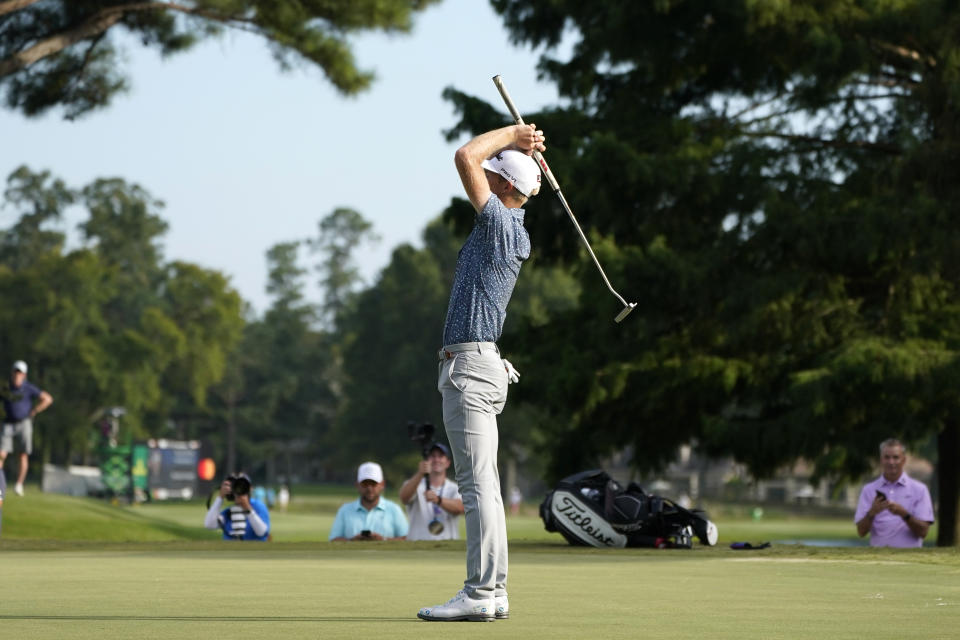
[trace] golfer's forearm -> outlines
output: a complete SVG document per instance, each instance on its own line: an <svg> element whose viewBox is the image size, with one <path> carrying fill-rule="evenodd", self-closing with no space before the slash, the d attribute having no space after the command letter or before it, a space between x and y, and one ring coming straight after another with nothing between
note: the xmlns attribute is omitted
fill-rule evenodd
<svg viewBox="0 0 960 640"><path fill-rule="evenodd" d="M873 520L873 516L867 514L866 516L856 523L858 533L859 537L863 537L869 532L872 525Z"/></svg>
<svg viewBox="0 0 960 640"><path fill-rule="evenodd" d="M485 159L491 156L496 152L515 144L517 139L516 126L512 125L481 134L472 139L460 148L456 153L455 158L458 168L478 165Z"/></svg>
<svg viewBox="0 0 960 640"><path fill-rule="evenodd" d="M476 137L458 149L455 155L455 164L465 191L475 211L480 212L490 198L491 192L482 164L483 160L506 148L511 147L517 142L517 136L516 127L506 127L487 132Z"/></svg>

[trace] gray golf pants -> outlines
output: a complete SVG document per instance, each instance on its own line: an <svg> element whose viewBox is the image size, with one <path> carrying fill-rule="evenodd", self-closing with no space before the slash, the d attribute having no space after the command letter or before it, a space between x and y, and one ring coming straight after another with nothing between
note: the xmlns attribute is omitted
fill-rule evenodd
<svg viewBox="0 0 960 640"><path fill-rule="evenodd" d="M438 388L442 396L443 421L453 454L457 483L464 502L467 546L465 591L473 598L485 599L506 595L507 563L507 535L497 462L499 436L496 417L503 409L507 397L508 377L495 343L462 343L446 346L440 352Z"/></svg>

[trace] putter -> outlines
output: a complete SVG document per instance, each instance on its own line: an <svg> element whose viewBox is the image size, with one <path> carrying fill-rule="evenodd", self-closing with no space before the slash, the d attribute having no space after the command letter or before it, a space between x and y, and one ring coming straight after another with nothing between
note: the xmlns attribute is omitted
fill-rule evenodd
<svg viewBox="0 0 960 640"><path fill-rule="evenodd" d="M542 155L539 151L535 150L532 155L543 171L551 187L559 199L608 288L624 307L615 318L615 323L620 323L635 307L637 303L627 303L623 297L613 288L594 253L590 244L574 215L563 194L557 181ZM500 93L507 107L517 124L525 124L504 85L500 75L493 76L493 81Z"/></svg>

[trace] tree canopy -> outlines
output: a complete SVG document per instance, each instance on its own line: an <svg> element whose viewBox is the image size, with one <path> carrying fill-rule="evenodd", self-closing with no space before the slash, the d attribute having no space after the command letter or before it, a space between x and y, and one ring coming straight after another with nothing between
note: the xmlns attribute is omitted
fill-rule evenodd
<svg viewBox="0 0 960 640"><path fill-rule="evenodd" d="M526 116L547 131L549 161L613 284L639 307L619 326L610 319L620 309L585 256L560 204L546 191L527 206L535 258L520 278L501 346L525 376L511 400L510 437L538 452L553 480L629 446L638 471L660 468L690 441L709 454L732 454L759 478L800 457L815 461L818 473L851 480L875 468L876 444L892 435L913 444L936 439L940 544L956 544L960 497L960 228L951 216L960 206L960 100L960 9L950 2L857 0L774 2L685 0L608 0L602 8L571 0L491 0L516 43L547 47L539 71L561 91L562 105ZM106 403L134 406L144 428L174 415L188 432L223 432L245 456L281 438L306 440L332 457L375 456L404 465L404 421L439 419L429 354L437 345L456 249L474 217L468 204L457 199L425 233L425 248L398 247L376 283L358 293L349 255L371 229L359 213L341 208L320 223L320 239L279 244L268 253L273 308L245 325L239 299L220 274L162 259L162 203L122 180L102 179L77 191L46 174L22 169L10 176L6 197L21 217L0 235L0 292L19 303L0 312L0 350L10 354L28 343L40 376L48 372L73 400L50 410L74 412L61 424L77 424ZM115 63L111 28L121 25L164 53L174 53L225 27L251 30L268 40L284 64L299 58L317 64L344 93L362 89L370 76L354 68L347 37L364 28L401 29L431 0L306 2L210 0L182 3L0 0L0 79L9 105L31 115L61 104L70 118L106 104L125 84ZM461 117L446 133L450 139L509 123L501 108L451 88L445 93ZM319 265L328 307L307 303L298 251L305 243L323 252ZM88 208L83 248L69 252L52 224L74 202ZM64 427L62 447L78 447L82 432ZM572 40L570 59L557 59L548 47Z"/></svg>
<svg viewBox="0 0 960 640"><path fill-rule="evenodd" d="M0 313L0 354L29 361L31 378L58 398L37 433L37 446L45 460L87 459L96 443L92 423L110 406L126 407L125 423L131 436L166 435L170 420L181 419L180 432L189 435L190 417L205 411L208 391L224 376L226 356L238 341L244 321L240 298L223 275L185 262L165 262L158 242L167 226L158 214L162 204L139 186L117 179L100 179L81 189L72 188L49 174L20 167L9 176L5 202L20 219L0 235L4 240L0 261L0 290L8 302ZM85 246L66 251L58 224L65 206L81 202L90 216L81 226ZM185 401L192 409L180 412Z"/></svg>
<svg viewBox="0 0 960 640"><path fill-rule="evenodd" d="M122 73L116 31L123 30L135 36L143 46L157 49L164 56L186 51L196 43L230 29L253 33L265 40L282 69L301 63L318 66L338 91L349 96L370 86L374 73L357 67L348 39L363 30L406 32L412 28L413 15L438 0L185 0L181 2L118 0L0 0L0 88L4 89L7 106L31 116L61 105L68 120L108 105L114 96L128 88L128 78Z"/></svg>
<svg viewBox="0 0 960 640"><path fill-rule="evenodd" d="M579 267L583 292L578 307L524 342L529 364L547 384L524 392L554 412L551 458L554 477L574 470L619 447L632 444L638 469L661 467L684 441L695 441L709 453L732 453L760 477L801 456L816 461L818 472L852 479L874 468L876 444L892 434L914 443L933 435L940 439L938 472L941 507L941 542L955 543L958 494L960 398L956 393L960 331L958 307L960 227L950 217L960 203L957 178L960 9L947 2L803 2L611 1L603 9L572 1L493 0L515 42L551 46L568 37L576 43L568 61L544 54L539 70L559 87L565 106L526 116L547 131L549 160L575 212L592 234L600 261L626 298L641 300L637 310L620 326L608 321L618 306L583 259L558 205L549 195L533 200L527 220L539 255ZM479 131L508 120L480 101L452 90L447 93L463 116L450 133Z"/></svg>

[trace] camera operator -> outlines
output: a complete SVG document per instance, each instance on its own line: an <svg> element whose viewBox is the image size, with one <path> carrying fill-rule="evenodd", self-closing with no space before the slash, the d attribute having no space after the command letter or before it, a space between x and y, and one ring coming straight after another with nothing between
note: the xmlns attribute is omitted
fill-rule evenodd
<svg viewBox="0 0 960 640"><path fill-rule="evenodd" d="M404 482L399 491L400 500L406 507L409 523L408 540L442 540L459 538L459 516L464 513L463 502L455 482L447 478L447 472L451 463L451 455L447 446L435 441L430 447L426 458L420 462L417 473Z"/></svg>
<svg viewBox="0 0 960 640"><path fill-rule="evenodd" d="M251 497L252 483L246 474L239 473L228 476L220 485L219 494L210 505L204 521L205 529L222 529L224 540L255 540L264 541L269 539L270 521L268 509L261 501ZM234 502L233 506L220 510L225 500Z"/></svg>

